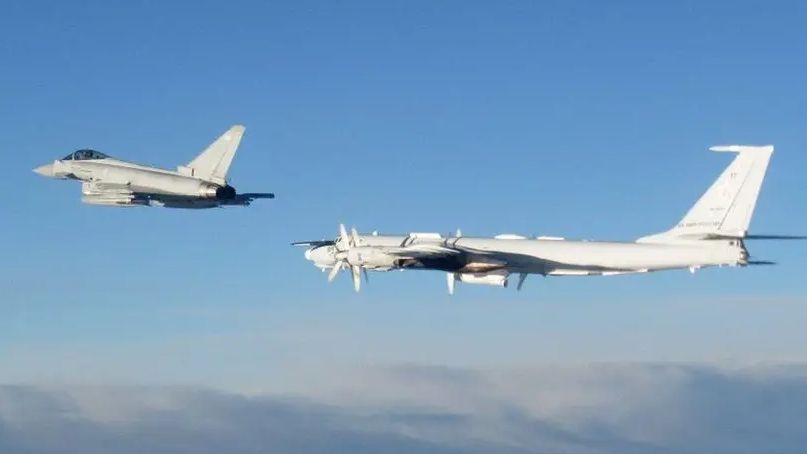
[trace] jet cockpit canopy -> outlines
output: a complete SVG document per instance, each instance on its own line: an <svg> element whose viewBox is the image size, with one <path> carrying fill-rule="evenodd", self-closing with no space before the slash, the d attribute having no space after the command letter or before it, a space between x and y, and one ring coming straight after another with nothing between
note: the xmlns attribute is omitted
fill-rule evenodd
<svg viewBox="0 0 807 454"><path fill-rule="evenodd" d="M78 150L63 158L60 160L95 160L108 158L108 155L95 150L87 149Z"/></svg>

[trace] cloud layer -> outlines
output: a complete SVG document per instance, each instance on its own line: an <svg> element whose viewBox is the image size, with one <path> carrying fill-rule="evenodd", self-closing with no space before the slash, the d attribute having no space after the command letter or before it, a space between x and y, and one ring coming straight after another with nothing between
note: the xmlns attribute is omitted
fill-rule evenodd
<svg viewBox="0 0 807 454"><path fill-rule="evenodd" d="M306 395L246 395L180 387L136 386L54 386L8 385L0 387L0 452L7 454L44 454L237 453L473 453L715 453L802 452L807 443L807 366L726 368L686 365L623 364L483 370L408 365L357 370L328 377Z"/></svg>

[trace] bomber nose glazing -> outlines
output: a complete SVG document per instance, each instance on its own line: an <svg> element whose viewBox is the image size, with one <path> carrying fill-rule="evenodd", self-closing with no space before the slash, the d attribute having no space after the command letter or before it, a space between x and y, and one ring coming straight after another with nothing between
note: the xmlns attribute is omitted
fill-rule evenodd
<svg viewBox="0 0 807 454"><path fill-rule="evenodd" d="M308 249L304 252L304 257L308 260L312 262L317 266L332 266L334 262L333 256L329 253L330 247L325 247L319 246Z"/></svg>

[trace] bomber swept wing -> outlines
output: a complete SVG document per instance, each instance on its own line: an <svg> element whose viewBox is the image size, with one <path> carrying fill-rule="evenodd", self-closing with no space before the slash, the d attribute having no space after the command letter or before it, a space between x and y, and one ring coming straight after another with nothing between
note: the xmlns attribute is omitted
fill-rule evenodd
<svg viewBox="0 0 807 454"><path fill-rule="evenodd" d="M308 241L300 241L291 243L292 246L315 247L335 245L335 241L331 240L312 240Z"/></svg>
<svg viewBox="0 0 807 454"><path fill-rule="evenodd" d="M456 244L456 240L445 240L438 242L411 243L405 246L397 247L381 247L380 251L385 254L396 257L402 261L398 264L403 268L418 268L422 267L464 273L474 273L487 272L500 269L514 264L507 258L507 254L480 250Z"/></svg>
<svg viewBox="0 0 807 454"><path fill-rule="evenodd" d="M401 258L418 259L443 258L451 256L457 256L469 252L459 248L453 248L439 245L423 244L416 244L414 245L399 247L382 247L381 249L384 253Z"/></svg>

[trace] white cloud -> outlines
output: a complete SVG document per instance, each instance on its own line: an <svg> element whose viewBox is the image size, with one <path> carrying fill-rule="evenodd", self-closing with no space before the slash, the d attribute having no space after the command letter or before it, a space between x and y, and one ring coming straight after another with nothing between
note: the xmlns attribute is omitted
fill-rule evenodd
<svg viewBox="0 0 807 454"><path fill-rule="evenodd" d="M308 393L297 395L246 395L178 387L140 386L0 386L0 452L11 454L68 454L191 453L363 453L368 452L493 453L709 453L719 454L760 452L797 453L807 446L807 366L725 367L689 365L601 364L584 366L465 369L411 365L334 371L322 377Z"/></svg>

